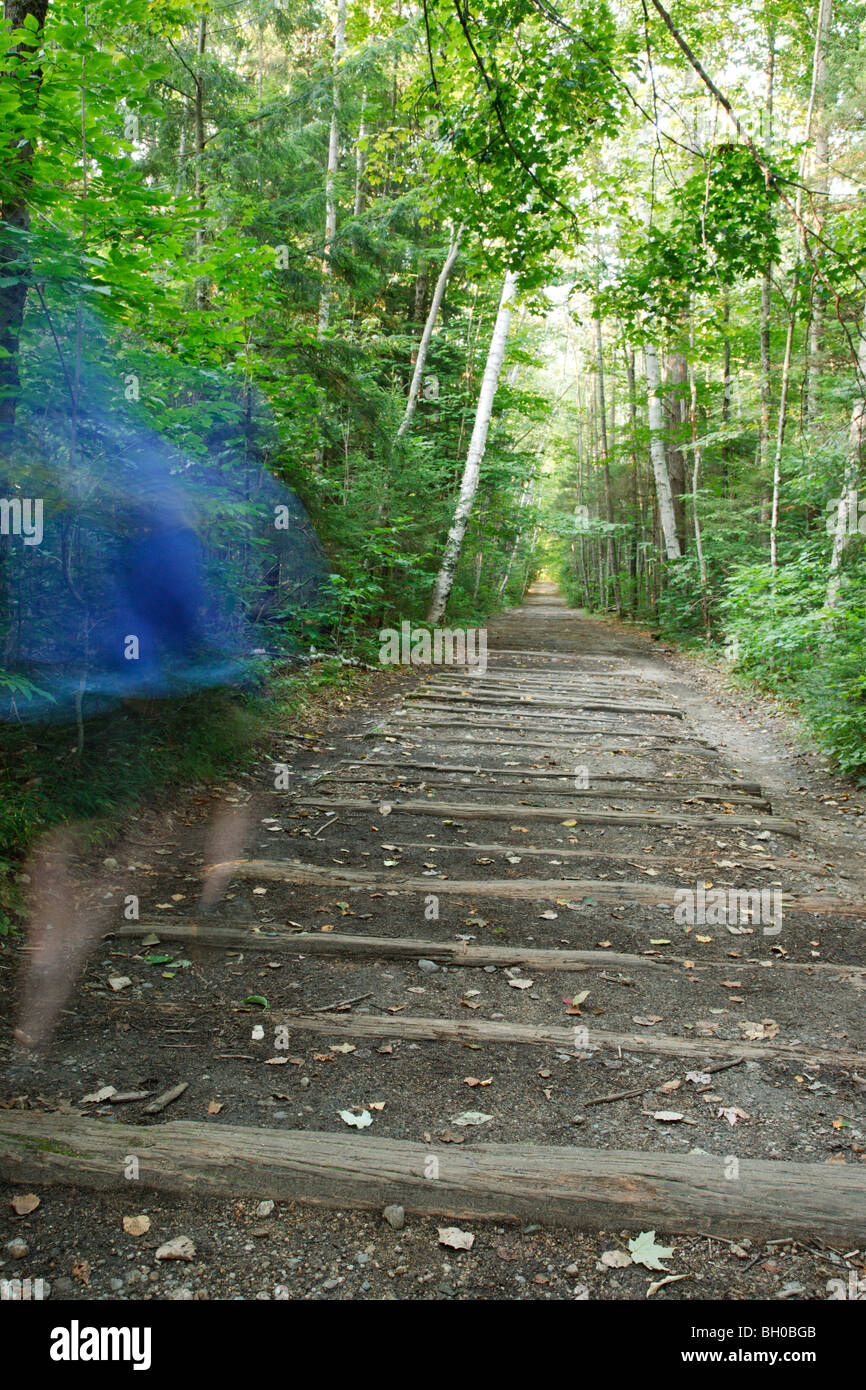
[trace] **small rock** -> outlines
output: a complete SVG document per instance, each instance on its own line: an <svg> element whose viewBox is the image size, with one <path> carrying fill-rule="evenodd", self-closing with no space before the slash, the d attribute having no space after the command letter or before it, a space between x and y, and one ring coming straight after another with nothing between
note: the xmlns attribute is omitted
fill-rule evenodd
<svg viewBox="0 0 866 1390"><path fill-rule="evenodd" d="M418 960L418 968L424 973L433 973L439 971L439 967L436 963L428 959L422 958Z"/></svg>
<svg viewBox="0 0 866 1390"><path fill-rule="evenodd" d="M185 1286L173 1291L169 1294L169 1298L174 1301L194 1301L196 1296L192 1289Z"/></svg>
<svg viewBox="0 0 866 1390"><path fill-rule="evenodd" d="M114 1277L109 1280L111 1290L117 1292L122 1291L124 1287L124 1280L118 1277Z"/></svg>
<svg viewBox="0 0 866 1390"><path fill-rule="evenodd" d="M383 1217L394 1230L399 1230L403 1228L405 1224L405 1212L403 1206L393 1204L386 1206L383 1212Z"/></svg>
<svg viewBox="0 0 866 1390"><path fill-rule="evenodd" d="M495 965L490 964L483 967L483 971L486 973L495 973L496 969Z"/></svg>
<svg viewBox="0 0 866 1390"><path fill-rule="evenodd" d="M30 1252L28 1244L22 1239L15 1237L8 1242L6 1246L6 1250L9 1256L15 1260L21 1260L27 1257Z"/></svg>
<svg viewBox="0 0 866 1390"><path fill-rule="evenodd" d="M256 1216L261 1218L269 1216L273 1211L275 1207L274 1201L270 1199L266 1199L259 1203L256 1209Z"/></svg>
<svg viewBox="0 0 866 1390"><path fill-rule="evenodd" d="M75 1293L75 1286L72 1279L67 1276L60 1276L55 1280L54 1287L54 1291L55 1295L62 1298L70 1296Z"/></svg>
<svg viewBox="0 0 866 1390"><path fill-rule="evenodd" d="M165 1243L158 1248L154 1256L158 1261L169 1260L191 1260L195 1254L195 1246L189 1237L181 1235Z"/></svg>

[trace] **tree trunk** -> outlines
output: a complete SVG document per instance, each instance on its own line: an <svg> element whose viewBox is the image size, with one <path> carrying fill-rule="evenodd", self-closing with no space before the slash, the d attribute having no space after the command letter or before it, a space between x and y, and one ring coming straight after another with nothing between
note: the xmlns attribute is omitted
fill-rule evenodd
<svg viewBox="0 0 866 1390"><path fill-rule="evenodd" d="M688 380L688 365L685 352L678 346L676 351L671 354L667 371L668 447L667 451L676 526L681 551L685 553L687 542L686 511L686 461L681 446L688 416L688 408L685 391Z"/></svg>
<svg viewBox="0 0 866 1390"><path fill-rule="evenodd" d="M355 154L356 164L355 194L354 199L353 214L355 218L360 217L364 209L364 177L366 165L366 155L364 145L366 137L365 112L367 97L366 89L362 92L360 122Z"/></svg>
<svg viewBox="0 0 866 1390"><path fill-rule="evenodd" d="M322 285L320 295L318 326L318 334L320 338L328 331L330 320L330 281L332 274L332 254L336 231L337 216L336 203L336 176L338 165L340 131L339 126L340 104L339 81L339 66L345 50L347 0L338 0L337 18L334 42L331 118L325 188L326 215L322 267Z"/></svg>
<svg viewBox="0 0 866 1390"><path fill-rule="evenodd" d="M813 190L813 206L817 203L816 231L820 232L823 224L829 181L828 155L829 151L829 123L825 91L827 74L826 44L832 17L832 0L820 0L817 23L813 64L813 87L812 104L818 115L814 151L814 170L811 182ZM808 345L806 414L809 421L814 423L818 413L818 390L820 371L820 360L823 344L823 320L824 314L823 287L816 284L813 296ZM821 247L817 245L814 254L817 259L821 256Z"/></svg>
<svg viewBox="0 0 866 1390"><path fill-rule="evenodd" d="M702 451L698 445L697 414L697 389L696 376L693 363L695 339L694 319L692 319L690 330L690 359L688 371L690 394L690 406L689 410L693 451L692 506L696 551L698 560L705 636L709 640L710 634L709 596L707 570L703 550L702 537L698 507L698 486L700 469L702 461Z"/></svg>
<svg viewBox="0 0 866 1390"><path fill-rule="evenodd" d="M724 295L724 320L723 379L722 417L722 429L725 433L730 420L732 389L731 362L731 345L729 333L730 317L730 294L726 288ZM723 438L721 449L722 492L724 497L728 497L730 458L730 445L727 438Z"/></svg>
<svg viewBox="0 0 866 1390"><path fill-rule="evenodd" d="M633 507L632 542L629 561L631 586L630 605L632 618L636 618L638 606L638 559L640 539L640 513L638 471L639 467L637 449L637 411L635 369L635 354L633 349L627 348L626 355L627 389L629 405L630 435L630 459L632 475L632 503Z"/></svg>
<svg viewBox="0 0 866 1390"><path fill-rule="evenodd" d="M199 62L195 80L194 103L195 176L195 198L201 213L204 212L206 198L203 173L203 164L205 145L204 118L204 79L200 64L205 54L207 37L207 16L203 13L200 17L196 51ZM196 308L203 311L207 306L207 282L205 277L201 276L196 280ZM201 256L204 244L204 230L203 219L199 219L194 237L197 259Z"/></svg>
<svg viewBox="0 0 866 1390"><path fill-rule="evenodd" d="M840 568L842 557L852 534L858 533L858 516L857 493L860 464L866 435L866 306L861 327L858 352L858 375L855 398L849 428L846 464L842 493L838 500L825 606L832 611L838 608L841 591Z"/></svg>
<svg viewBox="0 0 866 1390"><path fill-rule="evenodd" d="M762 278L759 331L760 349L760 393L761 407L759 437L760 445L760 478L765 484L768 476L769 466L771 401L771 346L770 339L772 274L772 266L768 265ZM769 158L772 152L775 57L775 28L770 24L767 31L768 47L766 82L764 150Z"/></svg>
<svg viewBox="0 0 866 1390"><path fill-rule="evenodd" d="M598 404L601 433L601 444L606 520L611 528L613 524L614 517L609 459L609 444L606 414L603 341L601 320L597 318L595 322L598 395ZM616 581L616 556L613 535L613 530L609 530L607 536L607 571L613 586L613 600L618 611L621 607ZM608 598L605 594L605 606Z"/></svg>
<svg viewBox="0 0 866 1390"><path fill-rule="evenodd" d="M15 171L14 185L9 177L8 191L0 207L0 278L13 280L12 284L0 286L0 389L0 439L10 434L14 425L20 382L18 367L18 347L27 294L28 251L26 234L31 226L27 200L32 184L33 147L28 141L7 157ZM28 59L36 50L41 39L48 8L48 0L4 0L4 19L8 29L20 29L29 16L37 22L36 43L20 45L7 51L4 60L3 80L14 82L17 64ZM38 101L42 80L42 69L37 67L25 81L33 106Z"/></svg>
<svg viewBox="0 0 866 1390"><path fill-rule="evenodd" d="M647 341L644 346L651 456L660 524L668 560L681 558L682 553L677 532L672 492L667 460L665 453L660 371L657 346Z"/></svg>
<svg viewBox="0 0 866 1390"><path fill-rule="evenodd" d="M452 236L447 255L439 275L419 345L405 410L396 438L401 438L407 431L414 415L421 386L430 343L442 302L447 282L457 258L464 229L462 224Z"/></svg>
<svg viewBox="0 0 866 1390"><path fill-rule="evenodd" d="M468 520L476 494L494 401L504 357L516 286L516 276L509 270L505 277L496 320L492 334L458 500L444 551L440 570L434 585L428 613L428 622L437 624L444 614L453 584Z"/></svg>

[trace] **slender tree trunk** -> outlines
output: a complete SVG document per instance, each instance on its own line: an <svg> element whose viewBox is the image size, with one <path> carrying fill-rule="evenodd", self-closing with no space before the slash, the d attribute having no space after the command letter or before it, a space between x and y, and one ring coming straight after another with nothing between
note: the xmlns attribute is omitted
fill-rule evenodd
<svg viewBox="0 0 866 1390"><path fill-rule="evenodd" d="M630 605L632 617L636 617L638 604L638 561L640 537L639 466L637 447L637 407L635 369L635 354L633 349L627 348L626 355L627 389L629 408L630 436L630 457L632 484L632 541L630 549L630 578L631 584Z"/></svg>
<svg viewBox="0 0 866 1390"><path fill-rule="evenodd" d="M420 391L430 343L441 306L446 286L459 252L463 229L462 224L452 235L447 255L439 275L419 345L405 410L396 437L401 439L408 429L414 416Z"/></svg>
<svg viewBox="0 0 866 1390"><path fill-rule="evenodd" d="M364 209L364 179L366 164L366 154L364 144L366 137L365 112L367 97L366 89L363 90L361 101L361 113L355 153L356 165L355 191L353 213L354 217L360 217Z"/></svg>
<svg viewBox="0 0 866 1390"><path fill-rule="evenodd" d="M201 214L195 233L195 246L197 260L201 257L204 245L204 228L203 215L206 204L206 196L203 165L205 146L204 111L204 77L202 69L202 61L206 50L207 34L207 17L204 13L200 16L196 51L198 60L195 83L193 115L194 121L195 163L195 198ZM207 278L201 275L196 282L196 308L202 311L207 307Z"/></svg>
<svg viewBox="0 0 866 1390"><path fill-rule="evenodd" d="M667 374L667 396L669 428L668 443L668 463L677 533L682 553L686 551L687 539L686 512L685 500L686 492L686 461L681 446L688 413L685 391L688 380L688 365L686 355L681 345L677 345L676 351L670 355Z"/></svg>
<svg viewBox="0 0 866 1390"><path fill-rule="evenodd" d="M787 419L787 406L796 319L797 275L795 270L793 290L794 299L789 316L782 372L773 476L771 518L770 523L770 551L771 569L775 575L778 565L778 527L781 481L781 469L784 441Z"/></svg>
<svg viewBox="0 0 866 1390"><path fill-rule="evenodd" d="M0 396L0 440L12 432L20 387L18 360L19 338L25 310L29 256L27 233L30 227L28 200L32 184L33 146L28 142L11 152L7 151L7 190L0 207L0 279L10 279L13 283L0 286ZM36 21L35 44L21 44L4 52L2 80L15 82L17 65L29 60L40 44L48 9L48 0L4 0L4 21L9 30L20 29L28 17ZM37 68L21 81L19 92L23 103L25 90L33 107L38 102L43 76L41 68Z"/></svg>
<svg viewBox="0 0 866 1390"><path fill-rule="evenodd" d="M338 5L333 54L331 117L325 187L325 231L321 272L322 276L318 323L318 334L320 338L327 332L330 322L330 283L333 271L332 255L337 223L336 192L336 178L339 156L340 122L339 68L345 49L347 0L338 0Z"/></svg>
<svg viewBox="0 0 866 1390"><path fill-rule="evenodd" d="M770 429L772 397L771 374L771 342L770 337L772 282L772 266L768 265L762 278L759 330L760 352L760 397L761 405L759 434L760 476L765 484L769 473ZM768 158L772 155L773 137L774 86L775 66L775 27L771 24L767 25L768 54L766 76L764 148Z"/></svg>
<svg viewBox="0 0 866 1390"><path fill-rule="evenodd" d="M790 310L783 367L774 468L770 536L770 557L772 573L776 575L778 564L778 548L777 539L781 481L781 464L786 423L787 403L796 319L796 310L799 286L801 253L806 247L806 238L801 223L802 201L806 162L804 153L800 162L800 178L798 183L795 206L795 220L801 228L792 280ZM821 11L819 11L813 59L811 89L805 129L805 144L810 140L822 50ZM858 355L857 369L860 373L860 360Z"/></svg>
<svg viewBox="0 0 866 1390"><path fill-rule="evenodd" d="M820 0L816 27L815 50L813 62L813 86L812 105L818 115L814 149L813 204L817 204L816 230L820 232L823 223L829 182L828 154L829 150L829 123L825 91L827 76L826 45L832 18L832 0ZM823 335L824 304L822 286L816 285L812 303L808 343L806 411L808 422L814 422L818 413L818 392ZM819 245L815 249L815 256L820 258L821 249Z"/></svg>
<svg viewBox="0 0 866 1390"><path fill-rule="evenodd" d="M731 345L729 333L730 317L730 294L726 288L724 295L724 316L723 381L722 414L722 428L725 433L730 420L732 389L731 362ZM728 497L730 459L730 443L724 437L721 448L721 467L723 496Z"/></svg>
<svg viewBox="0 0 866 1390"><path fill-rule="evenodd" d="M603 341L601 320L597 318L595 322L598 398L598 410L601 434L601 446L606 520L611 527L614 521L611 478L609 463L609 444L606 414ZM607 536L607 571L614 586L613 593L614 604L619 610L620 604L615 582L616 566L613 532L609 530Z"/></svg>
<svg viewBox="0 0 866 1390"><path fill-rule="evenodd" d="M688 368L690 397L689 411L693 449L692 502L693 522L701 588L701 599L706 639L710 639L710 623L708 579L703 547L698 505L698 493L699 475L702 462L702 451L698 444L697 413L697 387L694 362L695 330L693 318L690 327L690 359Z"/></svg>
<svg viewBox="0 0 866 1390"><path fill-rule="evenodd" d="M838 498L825 606L832 611L838 609L841 590L840 565L852 534L859 533L859 521L857 496L860 465L866 436L866 308L865 306L858 346L858 369L855 398L849 428L845 471L841 496Z"/></svg>
<svg viewBox="0 0 866 1390"><path fill-rule="evenodd" d="M664 426L661 393L661 381L658 350L655 344L647 342L644 346L650 440L650 452L654 476L659 518L666 554L669 560L681 558L682 553L676 527L673 499L664 442Z"/></svg>
<svg viewBox="0 0 866 1390"><path fill-rule="evenodd" d="M516 287L516 276L509 270L505 277L498 312L491 339L459 495L452 523L446 543L440 569L432 592L427 621L436 625L444 614L453 584L468 520L476 493L496 391L504 358Z"/></svg>

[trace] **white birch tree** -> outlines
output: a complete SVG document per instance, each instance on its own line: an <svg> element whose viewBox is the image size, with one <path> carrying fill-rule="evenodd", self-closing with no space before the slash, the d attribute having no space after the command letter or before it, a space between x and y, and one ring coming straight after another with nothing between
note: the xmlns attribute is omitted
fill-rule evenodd
<svg viewBox="0 0 866 1390"><path fill-rule="evenodd" d="M468 521L476 494L496 392L504 359L516 288L516 276L510 269L505 276L497 315L492 334L480 390L473 429L468 450L459 494L438 574L432 592L427 618L430 624L437 624L444 614L453 584Z"/></svg>
<svg viewBox="0 0 866 1390"><path fill-rule="evenodd" d="M458 255L464 229L462 223L451 235L448 253L439 274L420 342L404 414L397 432L397 439L402 438L408 429L416 410L431 339L439 314L446 286Z"/></svg>
<svg viewBox="0 0 866 1390"><path fill-rule="evenodd" d="M336 193L336 177L339 155L340 126L339 122L340 112L339 67L345 51L347 0L338 0L338 7L334 43L331 117L325 187L326 215L322 267L322 285L320 293L318 324L318 334L320 338L327 332L330 322L330 281L332 274L331 259L337 224Z"/></svg>

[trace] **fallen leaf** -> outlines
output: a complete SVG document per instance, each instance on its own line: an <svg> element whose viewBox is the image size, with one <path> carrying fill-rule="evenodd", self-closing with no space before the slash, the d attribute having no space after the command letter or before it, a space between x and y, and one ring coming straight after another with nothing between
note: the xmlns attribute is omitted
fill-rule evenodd
<svg viewBox="0 0 866 1390"><path fill-rule="evenodd" d="M623 1251L617 1250L609 1250L603 1252L600 1257L600 1263L606 1267L611 1268L624 1268L630 1266L633 1262L632 1257Z"/></svg>
<svg viewBox="0 0 866 1390"><path fill-rule="evenodd" d="M655 1243L655 1229L641 1233L627 1243L634 1262L653 1270L658 1270L664 1273L668 1272L661 1260L669 1258L673 1255L673 1248L661 1247Z"/></svg>
<svg viewBox="0 0 866 1390"><path fill-rule="evenodd" d="M150 1230L151 1222L149 1216L143 1214L134 1216L124 1216L122 1222L124 1231L128 1234L137 1237L145 1234Z"/></svg>
<svg viewBox="0 0 866 1390"><path fill-rule="evenodd" d="M653 1117L656 1121L668 1123L680 1122L684 1118L683 1113L672 1111L659 1111L653 1113Z"/></svg>
<svg viewBox="0 0 866 1390"><path fill-rule="evenodd" d="M35 1194L29 1193L15 1196L11 1201L11 1205L18 1216L27 1215L37 1209L40 1204L40 1198Z"/></svg>
<svg viewBox="0 0 866 1390"><path fill-rule="evenodd" d="M452 1123L461 1127L480 1125L488 1122L493 1118L492 1115L476 1111L465 1111L452 1118Z"/></svg>
<svg viewBox="0 0 866 1390"><path fill-rule="evenodd" d="M647 1289L646 1297L650 1298L660 1289L667 1284L693 1277L690 1273L675 1275L668 1275L666 1278L650 1283Z"/></svg>
<svg viewBox="0 0 866 1390"><path fill-rule="evenodd" d="M107 1085L94 1092L87 1095L81 1100L81 1104L101 1103L117 1093L116 1088L110 1085Z"/></svg>
<svg viewBox="0 0 866 1390"><path fill-rule="evenodd" d="M741 1021L738 1026L748 1040L764 1040L774 1038L779 1032L779 1024L771 1019L764 1019L759 1023L748 1021Z"/></svg>
<svg viewBox="0 0 866 1390"><path fill-rule="evenodd" d="M750 1118L749 1114L743 1111L738 1107L725 1107L719 1109L717 1113L717 1117L723 1117L728 1120L731 1126L735 1125L739 1119L746 1120Z"/></svg>
<svg viewBox="0 0 866 1390"><path fill-rule="evenodd" d="M207 1110L207 1114L218 1114L224 1107L224 1103L218 1102L213 1100L208 1103Z"/></svg>
<svg viewBox="0 0 866 1390"><path fill-rule="evenodd" d="M372 1117L368 1110L362 1110L360 1114L356 1114L349 1110L342 1110L339 1113L341 1119L348 1125L359 1129L369 1127L372 1123Z"/></svg>
<svg viewBox="0 0 866 1390"><path fill-rule="evenodd" d="M475 1240L474 1234L463 1231L456 1227L438 1228L439 1244L458 1250L470 1250Z"/></svg>

